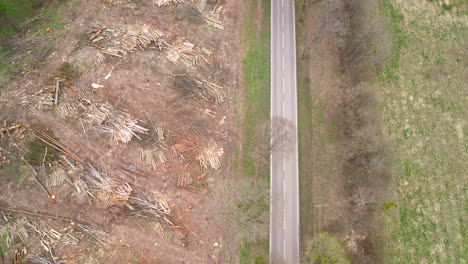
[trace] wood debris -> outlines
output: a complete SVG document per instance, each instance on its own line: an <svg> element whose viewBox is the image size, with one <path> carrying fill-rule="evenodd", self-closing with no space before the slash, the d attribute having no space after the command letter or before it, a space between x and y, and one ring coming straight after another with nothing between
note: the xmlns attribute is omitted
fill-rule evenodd
<svg viewBox="0 0 468 264"><path fill-rule="evenodd" d="M103 3L108 6L117 7L130 8L134 9L137 8L139 3L141 3L141 0L102 0Z"/></svg>
<svg viewBox="0 0 468 264"><path fill-rule="evenodd" d="M118 201L127 201L131 195L133 190L132 188L128 183L124 183L124 184L117 187L114 192L114 199Z"/></svg>
<svg viewBox="0 0 468 264"><path fill-rule="evenodd" d="M173 4L184 4L185 2L185 0L152 0L153 4L153 5L157 5L158 7L167 6Z"/></svg>
<svg viewBox="0 0 468 264"><path fill-rule="evenodd" d="M193 183L193 179L190 173L186 172L185 173L179 174L177 178L177 187L184 187Z"/></svg>
<svg viewBox="0 0 468 264"><path fill-rule="evenodd" d="M203 20L208 24L212 25L217 28L221 30L224 30L224 26L222 22L220 20L220 14L223 8L222 6L217 6L211 11L207 12L203 12Z"/></svg>
<svg viewBox="0 0 468 264"><path fill-rule="evenodd" d="M198 159L200 163L201 168L205 169L205 171L209 167L216 170L220 168L222 164L221 163L221 159L224 153L223 148L218 148L217 149L216 144L211 144L213 145L207 148L203 151L201 153L198 157Z"/></svg>
<svg viewBox="0 0 468 264"><path fill-rule="evenodd" d="M29 236L28 231L27 233L28 222L26 218L21 218L14 221L10 220L6 217L2 217L4 218L0 218L0 237L2 237L2 241L7 248L13 245L14 242L18 239L25 243Z"/></svg>
<svg viewBox="0 0 468 264"><path fill-rule="evenodd" d="M198 144L195 142L188 140L183 140L180 142L175 144L170 148L171 154L174 157L176 157L183 153L191 151L198 147Z"/></svg>
<svg viewBox="0 0 468 264"><path fill-rule="evenodd" d="M109 104L93 104L88 110L85 115L92 124L95 129L100 132L105 133L111 134L111 138L113 142L120 143L129 143L134 135L137 139L141 139L136 133L147 134L149 130L137 124L139 120L131 117L127 113L119 111L114 108Z"/></svg>
<svg viewBox="0 0 468 264"><path fill-rule="evenodd" d="M7 125L7 121L3 121L3 125L0 129L0 140L9 139L13 139L17 141L24 139L24 138L29 130L29 126L25 125L22 121L12 123Z"/></svg>
<svg viewBox="0 0 468 264"><path fill-rule="evenodd" d="M94 191L104 191L109 193L113 193L112 188L114 184L113 180L104 173L99 172L93 165L89 164L88 163L85 167L84 172L84 177L86 184L90 186L96 190Z"/></svg>
<svg viewBox="0 0 468 264"><path fill-rule="evenodd" d="M64 264L68 262L66 260L56 259L47 258L42 256L36 255L28 255L27 258L27 263L34 264Z"/></svg>
<svg viewBox="0 0 468 264"><path fill-rule="evenodd" d="M87 31L88 36L88 40L92 46L99 50L98 54L105 54L117 57L124 57L129 53L149 48L161 50L169 46L164 37L164 33L158 29L154 29L144 24L140 26L136 25L128 26L126 28L118 29L113 29L105 27L97 27ZM98 62L102 62L103 56L98 56Z"/></svg>
<svg viewBox="0 0 468 264"><path fill-rule="evenodd" d="M222 87L216 84L200 79L195 79L195 82L200 90L204 91L206 95L204 99L210 98L214 98L216 103L223 103L225 100L225 95Z"/></svg>
<svg viewBox="0 0 468 264"><path fill-rule="evenodd" d="M58 186L62 185L65 180L67 177L66 171L60 168L55 168L52 172L52 173L47 174L46 180L46 184L47 188L57 187Z"/></svg>
<svg viewBox="0 0 468 264"><path fill-rule="evenodd" d="M186 41L177 45L173 46L169 49L168 54L166 57L168 60L176 64L179 60L186 66L189 67L194 66L198 64L198 60L193 49L195 45L190 42L186 40Z"/></svg>
<svg viewBox="0 0 468 264"><path fill-rule="evenodd" d="M172 218L172 211L167 202L164 198L160 197L159 199L154 202L150 202L148 199L141 197L134 196L130 196L129 201L131 205L136 209L134 213L142 216L147 215L151 215L156 217L162 220L168 224L173 225L172 221L169 219Z"/></svg>
<svg viewBox="0 0 468 264"><path fill-rule="evenodd" d="M223 103L225 100L225 94L222 87L214 83L201 79L197 78L193 78L189 76L177 76L174 79L174 87L182 90L183 94L208 101L211 101L215 106L219 103Z"/></svg>
<svg viewBox="0 0 468 264"><path fill-rule="evenodd" d="M157 169L157 164L155 160L154 153L155 152L154 149L145 149L141 148L139 149L140 155L140 159L153 170Z"/></svg>

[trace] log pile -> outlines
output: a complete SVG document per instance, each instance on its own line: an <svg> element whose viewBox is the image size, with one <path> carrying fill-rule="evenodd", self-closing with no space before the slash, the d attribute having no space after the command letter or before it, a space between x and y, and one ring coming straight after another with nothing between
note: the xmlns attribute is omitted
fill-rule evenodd
<svg viewBox="0 0 468 264"><path fill-rule="evenodd" d="M185 0L152 0L153 4L153 5L157 5L158 7L167 6L173 4L184 4L185 2Z"/></svg>
<svg viewBox="0 0 468 264"><path fill-rule="evenodd" d="M148 166L155 171L158 167L158 163L163 164L167 162L168 160L165 154L164 155L164 151L157 148L152 147L148 149L139 148L140 155L140 159Z"/></svg>
<svg viewBox="0 0 468 264"><path fill-rule="evenodd" d="M186 187L187 185L191 185L193 182L193 178L190 173L186 172L183 173L178 175L177 180L177 187Z"/></svg>
<svg viewBox="0 0 468 264"><path fill-rule="evenodd" d="M103 26L94 28L85 32L89 35L88 40L92 46L99 50L97 57L99 62L102 62L103 57L102 54L105 54L117 57L124 57L129 53L150 48L161 50L169 46L165 39L164 33L158 29L154 29L146 25L139 26L133 25L123 29L113 29Z"/></svg>
<svg viewBox="0 0 468 264"><path fill-rule="evenodd" d="M194 66L198 64L198 60L193 49L195 45L187 40L182 43L175 45L169 49L168 54L166 57L168 60L176 64L180 60L185 66L190 67Z"/></svg>
<svg viewBox="0 0 468 264"><path fill-rule="evenodd" d="M129 201L130 203L135 209L133 214L135 214L138 216L145 216L149 215L154 216L164 221L168 224L172 226L173 224L170 218L172 218L172 211L167 202L164 198L160 197L157 201L151 202L146 198L135 196L130 196Z"/></svg>
<svg viewBox="0 0 468 264"><path fill-rule="evenodd" d="M203 20L208 24L212 25L217 28L221 30L224 30L224 26L222 22L220 20L220 14L223 8L222 6L215 6L215 7L212 11L206 12L203 13Z"/></svg>
<svg viewBox="0 0 468 264"><path fill-rule="evenodd" d="M133 190L131 186L126 182L124 184L117 187L114 192L114 199L118 201L127 201L131 195Z"/></svg>
<svg viewBox="0 0 468 264"><path fill-rule="evenodd" d="M220 168L222 164L221 163L221 159L224 153L223 148L217 148L215 144L212 144L212 146L207 148L199 154L198 159L200 163L201 168L205 169L205 171L209 167L216 170Z"/></svg>
<svg viewBox="0 0 468 264"><path fill-rule="evenodd" d="M198 98L203 100L210 101L214 101L214 104L223 103L225 100L225 94L222 87L214 83L209 82L205 80L196 78L192 78L189 76L177 76L174 80L174 87L181 89L183 93L189 96Z"/></svg>
<svg viewBox="0 0 468 264"><path fill-rule="evenodd" d="M173 145L170 149L172 157L176 157L183 153L191 151L198 147L198 144L195 142L188 140L182 140L182 141Z"/></svg>
<svg viewBox="0 0 468 264"><path fill-rule="evenodd" d="M114 108L109 104L95 104L91 105L85 115L87 119L93 126L97 131L104 133L111 134L111 138L113 142L120 143L129 143L134 136L139 139L141 138L136 133L147 134L149 130L137 124L139 120L131 117L130 115L124 112L119 111Z"/></svg>
<svg viewBox="0 0 468 264"><path fill-rule="evenodd" d="M225 95L222 87L216 84L200 79L195 79L195 82L199 90L203 92L199 93L203 95L203 97L202 98L206 100L211 99L209 98L214 98L215 102L218 103L223 103L225 99Z"/></svg>

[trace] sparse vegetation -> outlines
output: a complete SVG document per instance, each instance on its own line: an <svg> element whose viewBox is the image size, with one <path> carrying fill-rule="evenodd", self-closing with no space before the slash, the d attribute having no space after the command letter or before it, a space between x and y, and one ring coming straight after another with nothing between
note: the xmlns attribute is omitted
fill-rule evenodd
<svg viewBox="0 0 468 264"><path fill-rule="evenodd" d="M346 256L346 253L344 248L341 244L339 240L328 233L324 232L312 236L314 237L308 241L305 246L306 250L304 254L304 258L302 259L301 263L306 264L348 264L350 263Z"/></svg>
<svg viewBox="0 0 468 264"><path fill-rule="evenodd" d="M16 79L33 69L39 66L54 50L54 45L51 38L60 34L63 28L64 19L62 15L63 6L62 1L40 0L1 0L0 3L0 35L0 85L3 85L12 79Z"/></svg>
<svg viewBox="0 0 468 264"><path fill-rule="evenodd" d="M44 164L49 165L50 163L51 165L54 160L56 156L55 150L40 140L36 138L35 139L30 141L28 144L28 152L25 156L25 160L34 166L41 166Z"/></svg>
<svg viewBox="0 0 468 264"><path fill-rule="evenodd" d="M392 209L384 211L387 263L462 263L467 260L464 248L466 241L464 220L466 212L465 207L466 193L463 182L466 176L466 85L467 81L466 70L467 65L463 47L468 40L468 25L465 14L447 12L437 3L382 0L381 6L389 21L388 25L393 34L391 59L379 76L379 80L372 87L380 92L382 96L380 107L384 114L386 136L393 139L394 159L394 180L393 195L387 197ZM462 9L462 1L447 1L452 4L460 3Z"/></svg>

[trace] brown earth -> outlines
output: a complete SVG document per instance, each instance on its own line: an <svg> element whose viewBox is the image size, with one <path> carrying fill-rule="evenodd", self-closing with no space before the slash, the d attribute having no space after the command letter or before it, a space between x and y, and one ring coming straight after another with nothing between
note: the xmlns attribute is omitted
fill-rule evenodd
<svg viewBox="0 0 468 264"><path fill-rule="evenodd" d="M301 238L303 246L319 232L328 232L336 236L344 246L352 263L382 263L378 213L383 195L390 180L387 151L381 128L381 120L377 110L374 92L366 88L366 83L372 81L385 56L383 51L370 58L365 57L379 36L377 30L369 31L368 24L378 28L382 25L369 18L366 22L367 9L375 8L376 3L366 3L366 1L332 0L328 1L297 1L298 9L298 62L301 70L299 74L311 98L311 127L312 133L310 142L305 142L301 151L301 174L302 193L307 192L301 199Z"/></svg>
<svg viewBox="0 0 468 264"><path fill-rule="evenodd" d="M226 30L213 29L204 24L194 24L176 17L177 6L153 7L151 1L140 1L136 8L110 7L96 0L83 0L80 5L66 8L67 33L53 41L58 48L39 68L25 74L23 78L5 87L0 99L0 120L21 120L35 128L45 128L75 153L122 181L116 170L124 170L134 177L126 180L133 188L150 196L156 192L164 196L173 210L175 221L187 230L185 238L179 240L169 227L164 225L164 235L160 235L152 227L156 219L118 217L113 213L127 207L123 204L93 200L89 201L77 198L72 187L65 184L50 191L56 195L55 203L51 201L29 177L23 187L19 188L11 178L11 172L0 171L3 190L0 195L0 200L3 206L64 217L101 226L112 237L112 243L102 248L83 238L76 247L59 244L53 251L55 255L66 259L72 263L95 259L102 263L223 263L232 259L232 254L237 246L232 238L233 234L222 208L226 197L215 190L229 180L227 163L218 170L202 170L196 159L198 153L213 142L224 150L223 162L231 160L230 153L234 128L230 111L233 107L230 98L237 93L240 71L240 29L243 4L236 1L224 1L221 18ZM96 103L108 103L117 109L124 111L141 120L140 125L149 128L163 127L165 131L164 145L168 148L184 140L197 142L197 148L182 158L170 156L166 151L169 161L158 169L153 170L139 158L139 149L156 143L154 130L140 140L134 138L129 144L114 144L108 136L94 132L91 127L84 125L81 118L60 118L54 110L39 110L36 106L36 93L46 87L53 87L55 83L50 79L66 61L79 69L82 74L74 80L72 87L77 87ZM84 30L100 25L116 28L130 24L139 25L145 24L170 34L173 39L186 39L197 45L201 45L213 51L212 62L190 68L165 60L165 53L152 50L140 51L128 54L124 59L107 56L103 63L96 63L95 51L84 38ZM194 75L223 86L227 100L216 109L203 100L184 98L174 87L174 75L182 73L189 75ZM194 191L176 187L177 175L189 171L195 179ZM24 154L24 146L17 149L11 144L0 142L2 147L11 151L10 160ZM32 237L27 243L29 252L40 254L42 249ZM61 225L54 220L37 219L58 229ZM213 119L204 114L205 109L216 110L218 115ZM105 86L98 89L90 88L93 82ZM26 166L17 163L21 170L29 170ZM103 79L112 69L112 74L108 80ZM13 257L10 251L6 258ZM198 179L202 173L208 174ZM28 139L18 144L24 144Z"/></svg>

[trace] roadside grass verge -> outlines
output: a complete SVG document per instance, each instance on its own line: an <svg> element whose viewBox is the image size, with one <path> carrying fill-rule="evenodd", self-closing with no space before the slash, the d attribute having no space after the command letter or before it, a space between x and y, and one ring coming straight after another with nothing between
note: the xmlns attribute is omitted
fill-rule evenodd
<svg viewBox="0 0 468 264"><path fill-rule="evenodd" d="M240 177L247 177L260 182L263 188L269 189L269 164L265 164L259 157L257 142L259 127L270 121L270 1L266 0L250 0L247 9L242 26L242 43L245 54L242 63L243 97L243 114L237 123L242 129L242 144L241 149L234 149L233 168L235 169L240 166ZM269 234L267 233L259 239L250 239L242 241L237 256L237 261L241 264L267 264L269 261ZM254 209L256 215L269 215L269 198L267 194L264 201L256 202L249 206L258 206L255 204L262 204L262 206ZM269 216L266 220L268 227L269 220ZM258 11L261 11L261 17L259 17ZM250 227L244 226L247 231Z"/></svg>
<svg viewBox="0 0 468 264"><path fill-rule="evenodd" d="M395 204L394 208L382 210L386 237L386 263L463 263L467 260L464 247L467 243L465 222L466 212L466 159L467 135L466 130L467 78L466 71L467 63L465 51L468 40L468 21L467 16L448 12L431 1L416 2L410 1L381 0L381 11L387 16L389 29L393 34L393 45L391 57L384 70L380 72L379 79L373 86L381 95L381 108L384 114L385 135L394 141L392 147L395 156L393 172L394 181L393 194L386 199Z"/></svg>
<svg viewBox="0 0 468 264"><path fill-rule="evenodd" d="M262 12L261 25L257 25L258 16L257 11L259 1L251 0L250 2L248 14L246 14L244 23L242 27L243 31L243 43L246 53L243 62L244 105L245 110L243 119L244 135L244 140L242 143L242 151L243 155L242 160L243 174L246 176L256 176L269 179L269 166L262 166L258 161L256 150L256 134L258 126L266 122L270 119L270 2L266 0L262 0Z"/></svg>

